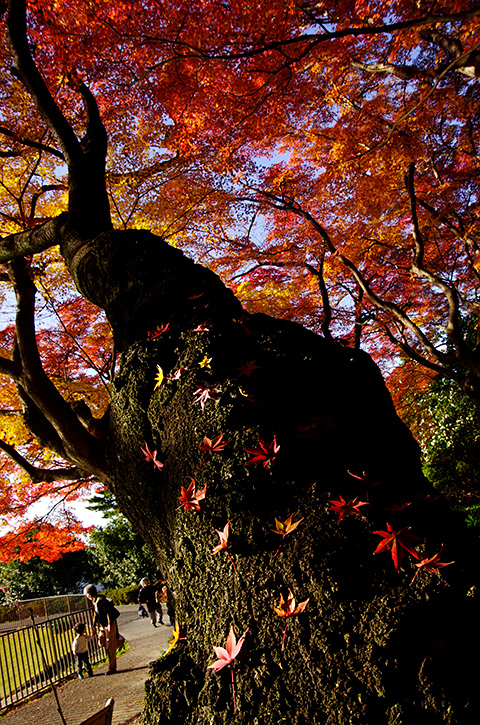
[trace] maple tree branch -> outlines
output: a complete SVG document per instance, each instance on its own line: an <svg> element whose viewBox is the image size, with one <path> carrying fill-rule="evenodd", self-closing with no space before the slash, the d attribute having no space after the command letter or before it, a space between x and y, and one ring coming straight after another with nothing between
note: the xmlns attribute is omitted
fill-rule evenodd
<svg viewBox="0 0 480 725"><path fill-rule="evenodd" d="M423 105L426 101L434 92L440 82L448 72L456 67L460 62L466 58L480 47L480 41L477 41L472 47L463 53L463 55L455 59L439 73L431 87L417 103L394 122L385 138L381 141L368 149L368 154L373 150L377 150L386 144L391 138L400 124L408 118Z"/></svg>
<svg viewBox="0 0 480 725"><path fill-rule="evenodd" d="M94 96L85 85L80 81L75 72L70 74L71 85L81 96L86 114L86 133L81 143L54 99L33 60L28 44L25 0L8 0L7 28L10 46L14 61L13 73L18 77L26 89L47 126L59 144L68 167L69 193L69 201L68 206L72 224L80 234L80 238L90 238L101 232L112 228L108 196L105 179L105 164L107 149L107 134L101 119ZM68 264L78 251L78 241L68 237L62 249Z"/></svg>
<svg viewBox="0 0 480 725"><path fill-rule="evenodd" d="M44 469L36 467L31 464L11 445L0 439L0 448L4 453L27 473L33 483L51 482L63 480L75 481L80 478L84 478L89 474L75 467L54 469Z"/></svg>
<svg viewBox="0 0 480 725"><path fill-rule="evenodd" d="M456 238L463 243L465 252L467 256L471 272L476 281L480 284L480 274L475 266L475 260L472 254L472 249L474 253L479 251L479 246L476 240L470 236L466 236L463 223L459 215L454 212L458 222L458 227L444 215L439 212L430 204L417 196L417 203L423 208L431 214L435 221L441 222L449 231L453 233Z"/></svg>
<svg viewBox="0 0 480 725"><path fill-rule="evenodd" d="M427 25L446 24L454 22L470 20L480 15L480 6L469 10L453 13L437 14L427 14L418 18L379 25L365 25L354 27L348 27L333 31L326 31L322 33L306 33L287 39L258 44L257 47L222 53L200 48L177 38L171 39L145 34L140 35L143 39L160 44L173 47L176 51L176 58L196 58L204 60L234 60L253 57L273 50L283 52L285 48L292 46L307 46L300 53L295 56L284 55L290 63L303 58L319 44L333 40L350 37L359 37L367 35L386 34ZM120 37L127 38L135 38L139 36L120 31L103 19L101 21Z"/></svg>
<svg viewBox="0 0 480 725"><path fill-rule="evenodd" d="M383 328L387 336L392 343L400 348L409 358L417 362L423 366L436 372L444 376L454 380L462 386L463 384L463 378L452 370L436 363L423 356L419 353L404 339L403 340L396 337L391 331L387 324Z"/></svg>
<svg viewBox="0 0 480 725"><path fill-rule="evenodd" d="M88 353L80 344L76 338L68 329L57 310L55 306L52 297L42 282L41 287L45 296L49 303L51 309L66 334L80 351L82 357L95 371L100 381L104 387L109 397L111 398L112 394L102 375L100 370Z"/></svg>
<svg viewBox="0 0 480 725"><path fill-rule="evenodd" d="M16 143L43 151L55 156L63 161L65 160L64 156L61 152L54 148L40 142L28 139L22 138L9 129L5 127L0 125L0 133L13 139ZM16 152L11 152L16 154L17 156ZM3 152L2 155L6 155Z"/></svg>
<svg viewBox="0 0 480 725"><path fill-rule="evenodd" d="M21 257L9 263L8 271L15 290L17 301L17 312L15 330L16 355L20 361L21 369L19 384L29 398L52 427L61 442L65 459L94 475L104 482L109 480L108 469L103 446L97 439L88 432L71 407L60 394L44 371L36 342L34 318L35 296L35 286L29 275L25 260Z"/></svg>
<svg viewBox="0 0 480 725"><path fill-rule="evenodd" d="M413 273L418 277L427 280L429 284L440 289L446 298L448 306L448 322L446 326L446 331L455 348L458 359L469 367L476 375L480 375L480 365L465 343L460 326L459 305L458 293L455 287L449 285L438 276L427 270L424 265L424 245L418 219L414 182L415 164L411 163L405 178L405 182L410 202L410 210L412 222L412 233L414 244L414 252L411 267Z"/></svg>
<svg viewBox="0 0 480 725"><path fill-rule="evenodd" d="M50 184L46 185L42 185L40 189L37 192L33 193L30 204L29 219L33 220L35 216L37 202L44 194L50 191L60 191L65 190L66 187L62 184Z"/></svg>
<svg viewBox="0 0 480 725"><path fill-rule="evenodd" d="M48 89L32 58L27 39L26 12L25 0L8 0L7 26L9 42L14 61L13 73L18 77L28 92L47 126L59 144L67 164L71 164L80 157L82 153L78 139Z"/></svg>
<svg viewBox="0 0 480 725"><path fill-rule="evenodd" d="M21 373L20 366L13 361L4 357L0 357L0 373L10 378L15 381L19 380L20 374Z"/></svg>
<svg viewBox="0 0 480 725"><path fill-rule="evenodd" d="M64 233L68 215L64 212L58 216L46 222L31 229L6 236L0 240L0 263L5 263L19 257L30 256L34 254L45 250L53 246L58 245Z"/></svg>
<svg viewBox="0 0 480 725"><path fill-rule="evenodd" d="M332 241L327 231L309 212L304 209L293 199L284 196L280 197L269 192L253 189L258 194L262 197L267 204L278 210L289 211L306 220L317 232L323 240L327 250L334 255L353 276L371 304L395 318L418 339L421 344L430 354L436 360L442 365L451 363L451 356L437 349L421 329L402 309L399 305L379 297L373 290L359 269L349 258L342 255ZM258 203L258 199L249 197L244 199Z"/></svg>
<svg viewBox="0 0 480 725"><path fill-rule="evenodd" d="M318 270L312 265L308 263L305 264L306 268L315 276L321 293L323 309L323 319L321 323L321 329L325 338L328 339L332 339L332 335L330 329L332 318L332 311L328 291L323 274L324 262L324 257L322 256L319 263Z"/></svg>

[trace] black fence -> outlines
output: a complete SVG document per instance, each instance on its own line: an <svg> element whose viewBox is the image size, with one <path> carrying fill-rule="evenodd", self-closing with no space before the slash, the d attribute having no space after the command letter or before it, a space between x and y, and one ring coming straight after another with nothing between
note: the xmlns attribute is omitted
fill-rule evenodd
<svg viewBox="0 0 480 725"><path fill-rule="evenodd" d="M11 605L0 606L0 633L31 625L31 616L32 612L36 621L40 622L59 615L68 614L84 610L86 606L86 600L84 595L64 595L38 598L29 600L23 600Z"/></svg>
<svg viewBox="0 0 480 725"><path fill-rule="evenodd" d="M0 634L0 708L6 708L48 687L51 681L57 682L67 677L75 672L75 662L72 650L72 643L75 636L74 628L77 623L82 622L87 626L87 631L91 632L93 624L93 608L85 609L85 600L83 596L83 609L59 616L50 617L43 614L35 618L35 625L19 627ZM96 638L89 642L89 659L93 665L105 660L105 650L99 647Z"/></svg>

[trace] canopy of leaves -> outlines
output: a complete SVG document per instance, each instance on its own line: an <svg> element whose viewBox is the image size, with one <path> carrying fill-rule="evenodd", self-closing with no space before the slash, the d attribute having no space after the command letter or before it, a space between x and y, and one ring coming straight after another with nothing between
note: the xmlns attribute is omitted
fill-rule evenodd
<svg viewBox="0 0 480 725"><path fill-rule="evenodd" d="M106 181L114 225L121 228L149 228L210 266L237 292L247 308L293 319L353 346L365 345L389 370L397 348L434 371L443 373L478 398L480 371L477 341L464 338L459 315L478 315L478 179L480 7L472 0L442 2L362 2L325 0L321 3L265 0L250 4L209 0L189 7L175 0L106 0L102 3L29 1L28 8L29 38L34 58L74 132L81 138L85 127L85 110L79 90L82 80L96 98L109 138ZM108 406L110 379L116 363L110 331L102 312L77 295L55 248L34 256L29 266L40 294L37 303L37 340L45 370L65 400L82 414L84 402L91 408L84 425L94 425ZM39 118L29 93L11 74L11 54L6 31L1 37L0 216L3 236L26 230L63 212L67 203L67 160L54 134ZM71 479L39 480L38 469L58 470L64 461L22 422L23 401L12 381L2 376L1 447L11 458L2 458L1 512L11 527L2 542L2 558L9 558L21 543L23 556L54 556L80 545L81 524L68 514L54 520L56 543L48 554L37 533L40 520L25 523L29 506L45 493L69 500L93 484L88 472L71 472ZM11 289L5 274L1 279L3 329L0 344L4 357L11 356L14 337ZM456 371L451 362L461 360L466 372Z"/></svg>

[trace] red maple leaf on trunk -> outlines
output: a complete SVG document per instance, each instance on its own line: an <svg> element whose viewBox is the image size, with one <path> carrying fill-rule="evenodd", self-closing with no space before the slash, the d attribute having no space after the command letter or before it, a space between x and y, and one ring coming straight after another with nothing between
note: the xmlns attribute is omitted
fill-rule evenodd
<svg viewBox="0 0 480 725"><path fill-rule="evenodd" d="M416 559L420 558L413 544L421 539L409 533L411 527L404 527L398 530L394 530L387 522L387 531L379 530L372 532L381 536L382 540L378 545L374 553L378 553L381 551L391 550L392 560L397 571L398 571L404 556L404 550Z"/></svg>
<svg viewBox="0 0 480 725"><path fill-rule="evenodd" d="M350 514L362 515L362 513L359 509L360 506L368 505L368 502L359 501L357 496L351 500L347 503L342 496L339 496L339 500L329 500L329 503L333 505L329 507L329 511L334 511L338 513L339 517L339 522L346 516Z"/></svg>
<svg viewBox="0 0 480 725"><path fill-rule="evenodd" d="M430 573L435 573L441 576L440 572L439 570L444 567L450 565L454 563L453 561L449 562L441 562L440 557L442 552L443 546L441 546L440 550L433 556L429 558L425 558L415 564L417 571L412 579L412 583L422 569Z"/></svg>
<svg viewBox="0 0 480 725"><path fill-rule="evenodd" d="M267 444L259 438L259 442L260 448L256 449L245 448L244 450L254 456L251 460L244 465L251 465L257 463L261 463L265 467L272 461L275 459L280 447L276 442L276 438L274 437L272 443Z"/></svg>
<svg viewBox="0 0 480 725"><path fill-rule="evenodd" d="M202 444L197 446L200 450L205 452L209 454L216 452L222 452L226 445L231 441L223 441L224 433L218 435L211 439L205 436Z"/></svg>
<svg viewBox="0 0 480 725"><path fill-rule="evenodd" d="M177 497L180 501L179 509L183 506L186 511L193 510L200 511L200 504L199 502L205 498L206 488L199 490L196 489L196 485L194 479L189 476L191 483L186 487L181 486L181 495Z"/></svg>

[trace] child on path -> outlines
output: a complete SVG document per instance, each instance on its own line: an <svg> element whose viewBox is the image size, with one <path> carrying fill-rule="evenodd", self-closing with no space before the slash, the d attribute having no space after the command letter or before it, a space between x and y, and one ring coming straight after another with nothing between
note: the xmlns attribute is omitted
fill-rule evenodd
<svg viewBox="0 0 480 725"><path fill-rule="evenodd" d="M92 635L85 634L86 626L84 623L78 623L74 628L74 630L77 634L72 643L72 651L75 657L78 677L79 679L83 679L83 665L85 665L89 677L93 677L93 672L92 667L89 661L88 648L88 641L95 638L95 628Z"/></svg>

